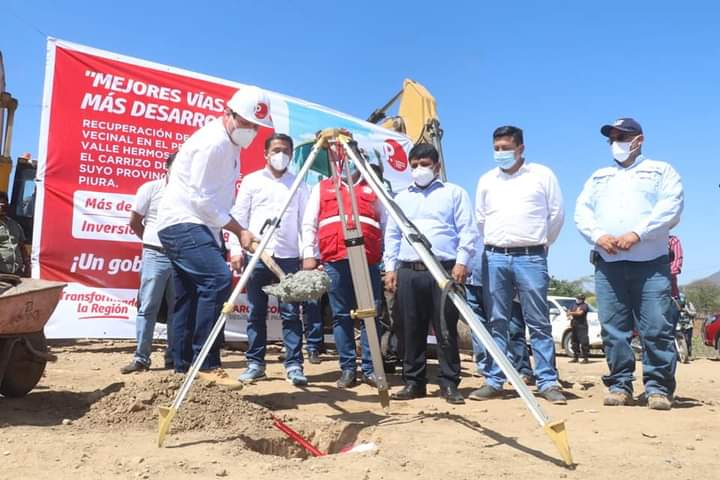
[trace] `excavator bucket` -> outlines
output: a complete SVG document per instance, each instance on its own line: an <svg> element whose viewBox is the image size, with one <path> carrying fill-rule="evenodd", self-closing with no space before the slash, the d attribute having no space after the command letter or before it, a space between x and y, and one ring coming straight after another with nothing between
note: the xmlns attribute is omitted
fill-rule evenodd
<svg viewBox="0 0 720 480"><path fill-rule="evenodd" d="M407 136L415 143L420 143L423 138L424 131L429 120L438 118L435 99L429 91L422 85L410 79L406 79L403 84L403 92L398 111L399 116L404 120ZM431 143L430 139L425 139L425 142Z"/></svg>

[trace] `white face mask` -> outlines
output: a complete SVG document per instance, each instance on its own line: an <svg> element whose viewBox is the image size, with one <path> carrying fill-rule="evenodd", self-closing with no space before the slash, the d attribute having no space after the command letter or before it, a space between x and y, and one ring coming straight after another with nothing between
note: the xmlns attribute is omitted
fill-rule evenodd
<svg viewBox="0 0 720 480"><path fill-rule="evenodd" d="M256 130L249 128L235 128L230 135L231 141L236 145L242 148L246 147L252 142L256 135Z"/></svg>
<svg viewBox="0 0 720 480"><path fill-rule="evenodd" d="M423 187L429 185L436 176L433 168L420 166L416 168L412 169L411 173L414 181L418 186Z"/></svg>
<svg viewBox="0 0 720 480"><path fill-rule="evenodd" d="M625 162L633 152L639 148L639 145L634 148L630 148L633 142L634 141L626 142L620 142L614 141L611 145L611 151L614 159L621 163Z"/></svg>
<svg viewBox="0 0 720 480"><path fill-rule="evenodd" d="M270 155L269 160L270 166L277 171L284 171L289 164L290 158L286 153L282 152L277 152Z"/></svg>

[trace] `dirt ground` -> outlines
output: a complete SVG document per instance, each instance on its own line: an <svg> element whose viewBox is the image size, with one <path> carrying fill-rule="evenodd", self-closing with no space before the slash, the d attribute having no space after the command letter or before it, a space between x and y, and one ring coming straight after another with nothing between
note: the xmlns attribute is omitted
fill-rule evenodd
<svg viewBox="0 0 720 480"><path fill-rule="evenodd" d="M388 479L434 478L463 479L515 477L584 479L643 478L689 480L718 478L720 437L720 362L704 358L678 367L678 388L675 408L669 412L651 411L644 407L603 408L601 376L607 370L603 358L595 357L590 365L569 364L567 357L558 357L558 365L570 399L566 407L539 401L551 418L565 419L576 468L564 468L554 447L519 399L508 392L507 398L452 407L436 395L437 386L430 385L428 399L392 403L389 416L383 413L374 390L364 384L350 390L336 390L337 358L326 354L321 365L305 365L311 384L301 390L284 381L277 350L269 351L268 379L232 393L212 385L197 383L173 423L164 448L157 448L157 405L169 404L182 379L159 368L143 374L121 375L118 369L132 358L133 342L81 342L51 347L60 360L49 365L39 386L23 399L0 398L0 479L65 479L132 478L173 479L197 478ZM334 454L312 459L273 426L273 414L310 439L319 448ZM241 352L227 351L222 358L228 371L235 376L246 366ZM465 395L482 384L481 379L465 375L460 388ZM367 452L339 453L343 448L364 442L377 447ZM160 348L152 355L155 365L163 364ZM463 357L464 372L470 372L470 358ZM401 378L391 375L394 391Z"/></svg>

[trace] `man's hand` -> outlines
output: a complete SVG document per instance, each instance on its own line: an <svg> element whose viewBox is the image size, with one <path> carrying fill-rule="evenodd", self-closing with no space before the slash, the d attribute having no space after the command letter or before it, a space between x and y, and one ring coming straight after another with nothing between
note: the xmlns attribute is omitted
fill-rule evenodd
<svg viewBox="0 0 720 480"><path fill-rule="evenodd" d="M613 255L617 253L617 249L618 247L616 238L608 234L605 234L598 238L596 245L609 254Z"/></svg>
<svg viewBox="0 0 720 480"><path fill-rule="evenodd" d="M254 249L252 245L257 240L253 233L246 229L244 229L240 236L240 243L243 249L250 252L254 252Z"/></svg>
<svg viewBox="0 0 720 480"><path fill-rule="evenodd" d="M303 270L313 270L317 269L318 265L317 259L313 258L304 258L303 261L302 266Z"/></svg>
<svg viewBox="0 0 720 480"><path fill-rule="evenodd" d="M244 259L243 255L237 255L235 256L231 256L231 266L234 271L239 272L242 270L244 263Z"/></svg>
<svg viewBox="0 0 720 480"><path fill-rule="evenodd" d="M466 266L461 264L456 263L453 268L451 272L451 276L455 282L460 283L458 284L464 285L469 272Z"/></svg>
<svg viewBox="0 0 720 480"><path fill-rule="evenodd" d="M618 248L626 251L630 249L635 245L640 242L640 237L634 232L629 232L624 234L616 239L616 243Z"/></svg>
<svg viewBox="0 0 720 480"><path fill-rule="evenodd" d="M395 293L397 286L397 272L385 272L384 276L385 290L391 293Z"/></svg>

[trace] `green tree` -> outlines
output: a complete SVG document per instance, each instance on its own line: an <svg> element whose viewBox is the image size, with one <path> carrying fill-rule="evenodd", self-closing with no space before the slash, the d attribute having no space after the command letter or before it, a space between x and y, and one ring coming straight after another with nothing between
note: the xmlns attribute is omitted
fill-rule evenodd
<svg viewBox="0 0 720 480"><path fill-rule="evenodd" d="M712 313L720 310L720 286L709 282L700 282L687 285L683 290L687 297L694 305L698 312L702 312L704 314Z"/></svg>
<svg viewBox="0 0 720 480"><path fill-rule="evenodd" d="M582 280L567 281L558 279L551 275L549 283L549 294L555 296L559 296L574 297L583 292L583 284Z"/></svg>

